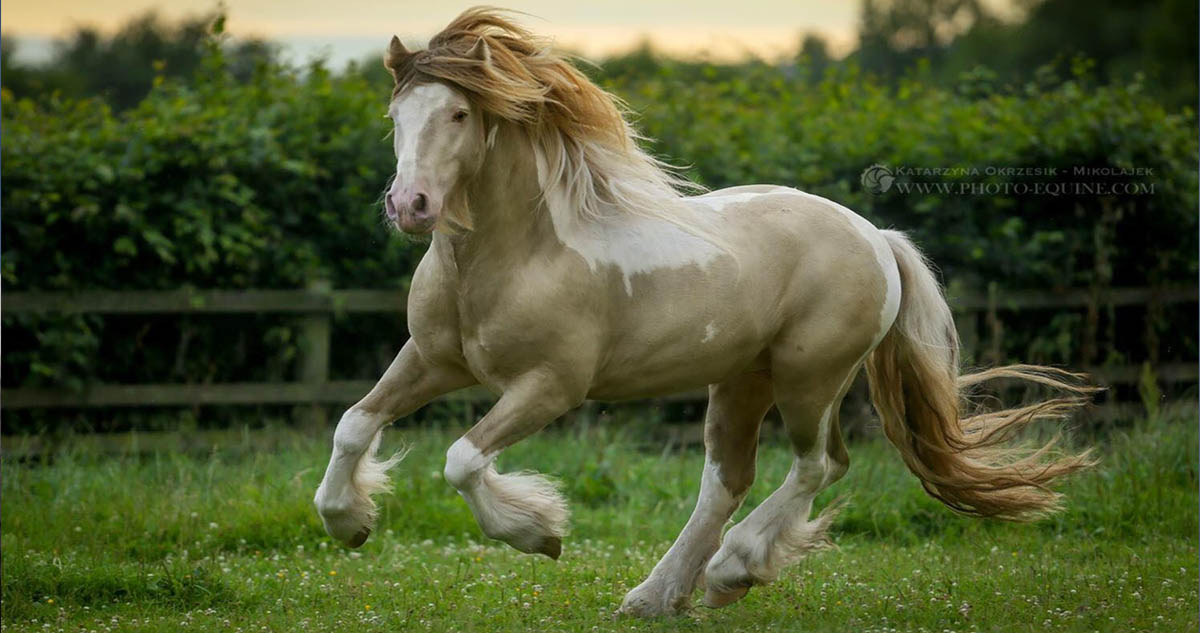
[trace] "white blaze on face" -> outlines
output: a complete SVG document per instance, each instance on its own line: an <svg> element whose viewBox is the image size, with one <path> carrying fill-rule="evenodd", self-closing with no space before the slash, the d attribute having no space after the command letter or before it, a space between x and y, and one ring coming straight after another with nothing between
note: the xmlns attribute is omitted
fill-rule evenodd
<svg viewBox="0 0 1200 633"><path fill-rule="evenodd" d="M433 113L443 111L448 108L455 96L454 92L448 87L439 83L417 85L399 95L392 103L389 109L389 115L394 121L393 145L397 161L397 174L417 175L421 166L417 163L421 159L418 143L431 123Z"/></svg>
<svg viewBox="0 0 1200 633"><path fill-rule="evenodd" d="M462 176L476 168L481 155L480 146L484 142L482 124L472 114L471 104L462 93L443 83L429 83L414 86L403 91L391 103L388 113L395 123L393 143L397 161L396 175L388 195L402 216L409 203L420 202L415 210L419 217L436 220L444 201L453 195L453 189L461 185Z"/></svg>

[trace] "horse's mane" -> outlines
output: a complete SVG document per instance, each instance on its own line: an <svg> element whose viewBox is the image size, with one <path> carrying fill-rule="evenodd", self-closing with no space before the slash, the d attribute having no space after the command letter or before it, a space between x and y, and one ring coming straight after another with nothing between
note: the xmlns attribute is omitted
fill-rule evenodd
<svg viewBox="0 0 1200 633"><path fill-rule="evenodd" d="M622 214L665 220L701 234L708 232L691 221L682 200L684 190L700 188L675 174L670 166L650 156L637 145L641 138L625 118L621 101L592 82L546 42L505 17L502 11L487 7L475 7L464 12L430 40L427 49L410 53L395 38L384 62L396 80L393 98L410 85L439 80L455 85L487 113L520 126L531 138L539 163L539 175L544 196L556 216L569 211L552 207L567 206L583 220L598 220ZM460 225L470 226L468 218L453 218Z"/></svg>

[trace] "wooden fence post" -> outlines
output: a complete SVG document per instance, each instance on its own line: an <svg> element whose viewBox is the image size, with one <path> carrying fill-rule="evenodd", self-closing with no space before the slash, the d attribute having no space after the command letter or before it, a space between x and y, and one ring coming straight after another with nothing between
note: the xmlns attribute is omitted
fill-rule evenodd
<svg viewBox="0 0 1200 633"><path fill-rule="evenodd" d="M979 359L978 349L979 343L979 311L977 306L972 305L968 297L972 294L965 283L960 279L955 279L946 284L944 294L948 303L951 307L955 327L959 340L959 357L961 367L965 369L978 363Z"/></svg>
<svg viewBox="0 0 1200 633"><path fill-rule="evenodd" d="M974 310L958 310L954 314L955 327L958 333L960 341L960 361L964 367L977 364L976 351L978 344L978 313Z"/></svg>
<svg viewBox="0 0 1200 633"><path fill-rule="evenodd" d="M989 334L989 355L988 362L993 366L1003 365L1005 358L1003 343L1003 324L998 316L999 291L996 282L988 283L986 317Z"/></svg>
<svg viewBox="0 0 1200 633"><path fill-rule="evenodd" d="M298 361L300 381L309 389L319 390L328 382L331 329L331 316L329 312L313 312L302 315L297 321L299 332L299 357ZM319 402L296 407L296 421L304 428L320 431L328 422L328 408ZM308 285L309 291L328 295L333 289L330 280L312 280Z"/></svg>

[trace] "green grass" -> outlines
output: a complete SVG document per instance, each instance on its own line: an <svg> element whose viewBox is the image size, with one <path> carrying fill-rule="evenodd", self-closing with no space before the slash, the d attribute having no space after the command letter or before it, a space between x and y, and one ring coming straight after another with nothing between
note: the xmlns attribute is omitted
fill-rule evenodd
<svg viewBox="0 0 1200 633"><path fill-rule="evenodd" d="M845 493L851 498L833 530L839 549L813 555L735 605L715 611L698 607L685 616L649 621L611 619L625 592L642 580L681 527L695 502L702 452L639 445L627 426L550 431L512 448L501 460L502 469L531 468L561 476L574 509L573 530L559 562L521 554L482 537L463 501L441 480L442 456L455 434L437 430L390 432L388 442L397 447L402 436L414 450L395 472L396 494L387 499L377 532L362 550L348 551L325 537L310 501L327 459L328 438L291 437L270 453L233 445L206 455L96 456L66 449L45 463L3 461L0 503L3 562L2 622L4 631L331 631L598 631L613 630L996 631L1197 631L1197 424L1190 414L1106 434L1099 446L1103 465L1067 484L1068 510L1040 524L1014 525L958 517L926 497L890 447L878 440L853 444L851 473L819 499L820 506ZM757 482L738 519L780 483L790 460L781 442L763 441Z"/></svg>

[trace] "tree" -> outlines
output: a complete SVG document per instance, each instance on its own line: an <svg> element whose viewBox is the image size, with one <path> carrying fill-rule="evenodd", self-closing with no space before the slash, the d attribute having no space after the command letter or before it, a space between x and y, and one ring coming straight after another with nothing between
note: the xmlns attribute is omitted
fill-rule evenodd
<svg viewBox="0 0 1200 633"><path fill-rule="evenodd" d="M807 65L812 77L818 79L823 76L825 71L831 65L831 58L828 52L827 41L816 33L806 33L802 39L799 52L799 61L803 64Z"/></svg>
<svg viewBox="0 0 1200 633"><path fill-rule="evenodd" d="M860 17L859 47L854 56L862 68L888 76L896 76L921 58L939 61L946 47L954 38L970 29L977 22L988 15L979 0L863 0Z"/></svg>
<svg viewBox="0 0 1200 633"><path fill-rule="evenodd" d="M41 67L26 67L13 64L11 54L13 45L6 39L2 84L18 97L43 98L55 92L68 97L100 96L117 109L127 109L142 101L158 77L190 77L201 64L210 28L219 15L213 14L190 17L173 24L167 23L152 11L133 18L109 38L90 26L79 27L63 41L58 42L52 61ZM276 47L258 38L230 43L227 56L235 77L244 81L254 69L276 57Z"/></svg>
<svg viewBox="0 0 1200 633"><path fill-rule="evenodd" d="M1140 73L1148 79L1153 89L1176 103L1196 104L1199 48L1196 30L1200 27L1198 3L1181 0L1161 0L1154 3L1131 0L1042 0L1029 6L1026 19L1014 39L1013 55L1025 67L1042 64L1056 57L1079 55L1095 61L1097 77L1102 81L1127 81Z"/></svg>
<svg viewBox="0 0 1200 633"><path fill-rule="evenodd" d="M1026 0L1021 4L1022 14L1018 20L1004 20L986 10L979 0L864 0L861 6L859 47L851 56L864 70L896 79L922 60L927 60L933 79L948 84L981 67L989 69L1000 82L1021 83L1034 79L1038 69L1082 57L1093 61L1095 78L1104 83L1128 82L1142 75L1149 90L1171 105L1196 105L1200 18L1197 3L1184 0L1159 0L1151 3L1134 0Z"/></svg>

